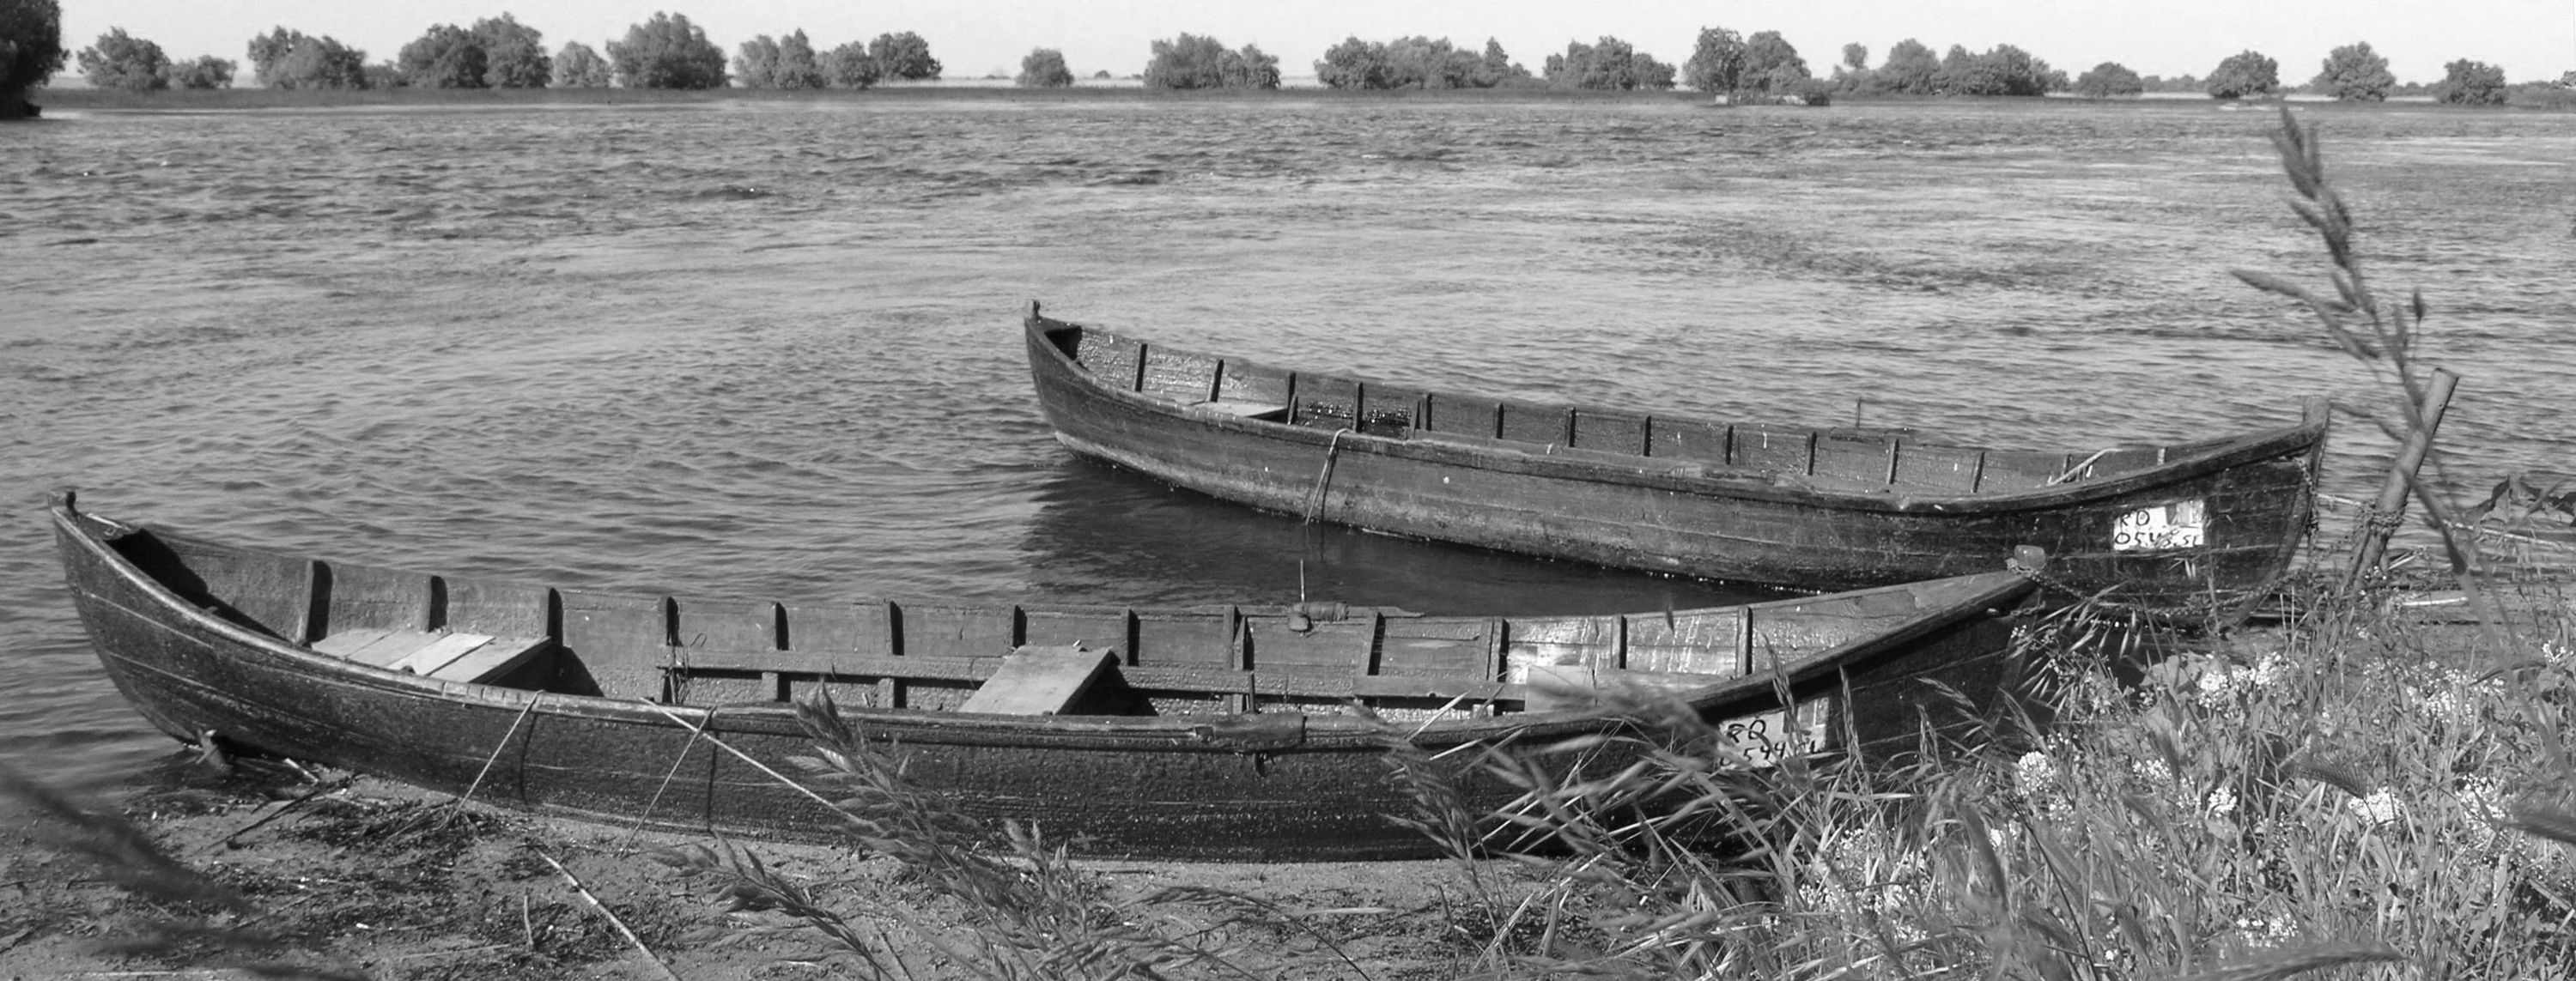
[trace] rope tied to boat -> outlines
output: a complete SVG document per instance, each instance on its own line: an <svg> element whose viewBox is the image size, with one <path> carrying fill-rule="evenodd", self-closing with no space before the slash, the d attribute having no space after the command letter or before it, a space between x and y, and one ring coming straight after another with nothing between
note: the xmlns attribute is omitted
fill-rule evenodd
<svg viewBox="0 0 2576 981"><path fill-rule="evenodd" d="M1318 520L1321 514L1338 451L1339 442L1344 435L1354 432L1351 428L1344 427L1336 430L1328 441L1327 447L1317 480L1307 499L1303 512L1303 519L1310 524Z"/></svg>
<svg viewBox="0 0 2576 981"><path fill-rule="evenodd" d="M2017 560L2007 560L2007 567L2010 571L2032 581L2045 589L2059 593L2103 611L2130 614L2146 619L2169 622L2205 621L2225 609L2242 605L2252 598L2273 591L2286 577L2286 572L2274 574L2256 587L2220 594L2213 592L2205 597L2174 604L2143 604L2110 599L2107 595L2117 586L2094 590L2081 588L2042 569L2025 565Z"/></svg>
<svg viewBox="0 0 2576 981"><path fill-rule="evenodd" d="M2104 448L2095 452L2083 460L2070 467L2065 471L2046 481L2042 486L2054 486L2074 480L2115 448Z"/></svg>

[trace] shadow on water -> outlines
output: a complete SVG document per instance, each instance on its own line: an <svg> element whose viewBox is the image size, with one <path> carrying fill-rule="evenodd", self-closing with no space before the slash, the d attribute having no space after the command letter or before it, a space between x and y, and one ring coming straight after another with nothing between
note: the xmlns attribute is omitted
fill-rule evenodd
<svg viewBox="0 0 2576 981"><path fill-rule="evenodd" d="M1753 587L1608 569L1572 562L1543 561L1489 550L1373 534L1231 504L1112 465L1067 456L1035 489L1038 506L1022 545L1034 591L1062 602L1115 604L1286 603L1307 600L1393 607L1439 615L1546 615L1687 609L1774 598L1782 594Z"/></svg>

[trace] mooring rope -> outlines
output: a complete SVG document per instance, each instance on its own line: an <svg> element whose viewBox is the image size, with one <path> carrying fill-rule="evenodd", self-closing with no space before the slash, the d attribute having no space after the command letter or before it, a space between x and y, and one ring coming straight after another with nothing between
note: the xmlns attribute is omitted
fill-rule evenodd
<svg viewBox="0 0 2576 981"><path fill-rule="evenodd" d="M1308 498L1304 512L1304 519L1309 525L1319 519L1327 492L1328 483L1333 471L1341 437L1354 431L1346 427L1335 431L1330 438L1317 480Z"/></svg>

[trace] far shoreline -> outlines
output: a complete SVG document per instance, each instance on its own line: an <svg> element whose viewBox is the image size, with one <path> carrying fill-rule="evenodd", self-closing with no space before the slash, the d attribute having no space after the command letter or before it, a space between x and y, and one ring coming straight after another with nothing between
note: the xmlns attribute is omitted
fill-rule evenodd
<svg viewBox="0 0 2576 981"><path fill-rule="evenodd" d="M160 113L357 109L493 109L707 107L748 103L813 106L917 105L942 102L1115 105L1233 102L1282 102L1465 104L1599 104L1709 106L1710 96L1690 90L1583 90L1532 86L1483 89L1350 90L1298 85L1272 90L1225 89L1191 90L1147 89L1126 79L1060 88L1027 88L981 80L959 83L889 85L857 90L552 88L534 89L276 89L260 87L136 92L89 88L48 88L29 93L44 109L75 112ZM2315 96L2222 101L2188 93L2150 93L2145 96L2090 98L2060 94L2045 96L1837 96L1829 107L1739 106L1727 108L1802 110L1842 106L1973 105L2012 106L2130 106L2161 110L2270 107L2290 102L2305 107L2336 105L2441 109L2516 108L2439 106L2426 97L2393 98L2381 103L2341 103Z"/></svg>

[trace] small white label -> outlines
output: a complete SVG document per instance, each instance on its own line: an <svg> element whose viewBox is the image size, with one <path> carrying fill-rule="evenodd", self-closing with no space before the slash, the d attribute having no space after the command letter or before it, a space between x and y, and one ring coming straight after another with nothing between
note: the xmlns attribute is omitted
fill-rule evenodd
<svg viewBox="0 0 2576 981"><path fill-rule="evenodd" d="M1817 717L1816 724L1804 727L1793 724L1787 711L1776 710L1752 716L1728 720L1717 725L1720 735L1749 758L1749 764L1756 769L1771 767L1790 755L1812 752L1823 742L1822 713L1810 710L1799 713Z"/></svg>
<svg viewBox="0 0 2576 981"><path fill-rule="evenodd" d="M2196 499L2147 508L2129 513L2117 519L2112 530L2112 547L2114 551L2157 551L2203 547L2206 542L2207 509L2205 501Z"/></svg>

